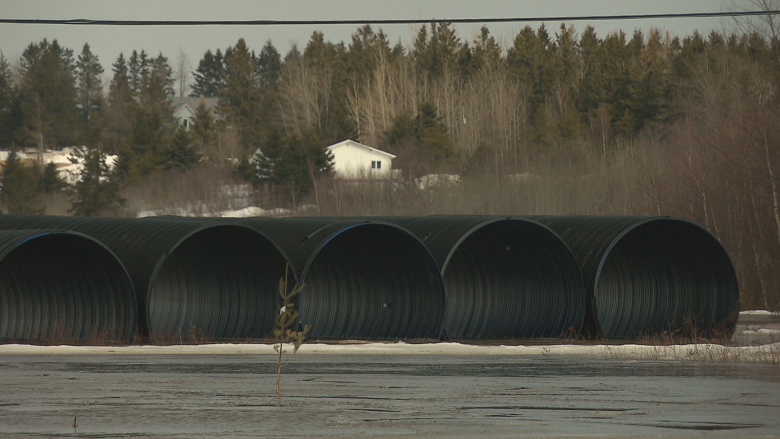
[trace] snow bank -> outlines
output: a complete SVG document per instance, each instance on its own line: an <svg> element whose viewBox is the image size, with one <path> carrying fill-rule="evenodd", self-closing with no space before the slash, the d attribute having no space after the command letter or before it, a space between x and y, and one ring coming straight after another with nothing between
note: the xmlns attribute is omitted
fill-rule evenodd
<svg viewBox="0 0 780 439"><path fill-rule="evenodd" d="M692 360L716 360L720 358L731 358L735 361L748 361L757 354L768 354L776 357L780 351L780 343L758 346L731 347L714 344L696 344L665 346L654 346L633 344L621 345L546 345L524 346L479 346L456 343L411 344L401 342L395 343L325 344L314 343L302 345L297 355L363 355L382 354L405 355L536 355L548 356L556 355L581 355L617 359ZM207 355L276 355L272 344L215 344L193 345L151 346L39 346L10 344L0 346L0 355L85 355L89 354L106 355L169 355L184 354Z"/></svg>
<svg viewBox="0 0 780 439"><path fill-rule="evenodd" d="M73 147L66 147L59 150L51 150L43 153L43 164L55 163L60 178L64 180L69 184L74 184L79 180L81 172L83 168L83 162L73 164L69 159L73 151ZM38 152L34 150L20 151L17 153L20 160L38 160L39 156ZM106 155L106 162L107 166L112 169L118 158L116 155ZM0 161L6 161L9 151L0 151Z"/></svg>

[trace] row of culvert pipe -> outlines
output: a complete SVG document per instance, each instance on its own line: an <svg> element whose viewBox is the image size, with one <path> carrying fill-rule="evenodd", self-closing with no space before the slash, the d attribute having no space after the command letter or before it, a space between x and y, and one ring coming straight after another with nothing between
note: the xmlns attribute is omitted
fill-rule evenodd
<svg viewBox="0 0 780 439"><path fill-rule="evenodd" d="M295 282L306 285L298 300L301 324L312 324L310 339L517 339L586 336L629 338L678 330L693 323L704 335L732 334L739 309L737 280L728 254L709 232L688 220L665 217L556 216L520 217L492 216L234 218L153 217L144 219L0 215L0 338L2 342L88 341L94 337L103 341L130 342L135 334L142 340L178 340L187 332L212 340L240 340L266 338L272 333L279 308L278 284L288 268Z"/></svg>

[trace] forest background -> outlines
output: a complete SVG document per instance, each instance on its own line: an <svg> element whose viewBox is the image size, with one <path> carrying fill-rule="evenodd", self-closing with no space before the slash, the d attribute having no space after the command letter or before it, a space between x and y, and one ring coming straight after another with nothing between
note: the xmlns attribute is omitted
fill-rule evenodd
<svg viewBox="0 0 780 439"><path fill-rule="evenodd" d="M330 43L322 32L314 32L305 46L281 55L270 41L256 51L240 39L232 47L207 51L194 67L183 52L172 58L139 50L119 55L107 72L86 43L78 54L54 41L31 42L17 61L0 54L0 149L10 151L0 175L0 207L11 213L133 216L175 204L204 215L225 209L225 193L239 192L262 209L288 208L287 215L422 215L437 214L566 215L670 215L692 219L710 230L729 251L739 277L743 309L780 309L780 215L777 174L780 170L780 23L771 15L752 25L735 26L731 32L673 37L655 30L598 34L589 26L580 34L571 26L524 28L503 48L485 26L474 41L464 41L447 22L420 26L411 46L391 45L383 32L364 25L356 30L348 43ZM401 171L390 180L340 180L334 176L325 146L349 138L397 154L392 166ZM20 159L18 151L55 150L74 146L71 160L85 165L72 186L59 179L55 165ZM174 96L215 97L219 102L211 112L202 99L189 131L174 124L170 98ZM117 155L114 165L108 166L106 156Z"/></svg>

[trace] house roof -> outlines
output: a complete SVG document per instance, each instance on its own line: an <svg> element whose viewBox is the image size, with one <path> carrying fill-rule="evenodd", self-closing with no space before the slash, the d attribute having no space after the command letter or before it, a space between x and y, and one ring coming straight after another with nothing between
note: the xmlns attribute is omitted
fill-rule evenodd
<svg viewBox="0 0 780 439"><path fill-rule="evenodd" d="M170 99L172 106L174 116L178 115L185 107L189 109L193 115L200 104L201 99L203 100L207 110L212 110L218 105L218 98L184 97L172 97Z"/></svg>
<svg viewBox="0 0 780 439"><path fill-rule="evenodd" d="M368 146L352 140L348 139L341 142L331 145L327 147L330 151L344 146L353 146L367 149L367 150L381 154L382 154L392 159L394 159L396 156L387 152Z"/></svg>

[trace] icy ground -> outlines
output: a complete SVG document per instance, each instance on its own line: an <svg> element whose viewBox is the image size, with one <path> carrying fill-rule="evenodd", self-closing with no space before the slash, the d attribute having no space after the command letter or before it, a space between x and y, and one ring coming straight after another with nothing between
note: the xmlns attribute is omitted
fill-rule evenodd
<svg viewBox="0 0 780 439"><path fill-rule="evenodd" d="M631 360L563 354L490 355L422 353L427 347L403 346L418 353L369 353L365 344L359 351L353 346L339 347L337 352L298 355L283 369L280 400L275 397L277 357L273 353L259 354L204 355L211 347L203 347L198 354L111 354L0 355L0 438L100 437L197 438L299 437L303 438L394 437L451 438L581 438L604 437L656 438L661 437L763 438L780 437L780 367L760 364ZM78 420L78 430L71 428L74 415Z"/></svg>
<svg viewBox="0 0 780 439"><path fill-rule="evenodd" d="M268 344L228 344L100 347L0 345L0 438L101 437L181 438L319 437L530 438L589 438L593 437L668 438L780 438L780 366L759 359L776 358L780 344L773 340L780 325L775 315L758 313L743 315L734 338L762 337L740 347L705 344L675 346L554 344L550 342L522 346L472 345L457 343L307 343L282 371L282 398L275 398L277 354ZM76 415L79 428L71 427Z"/></svg>

